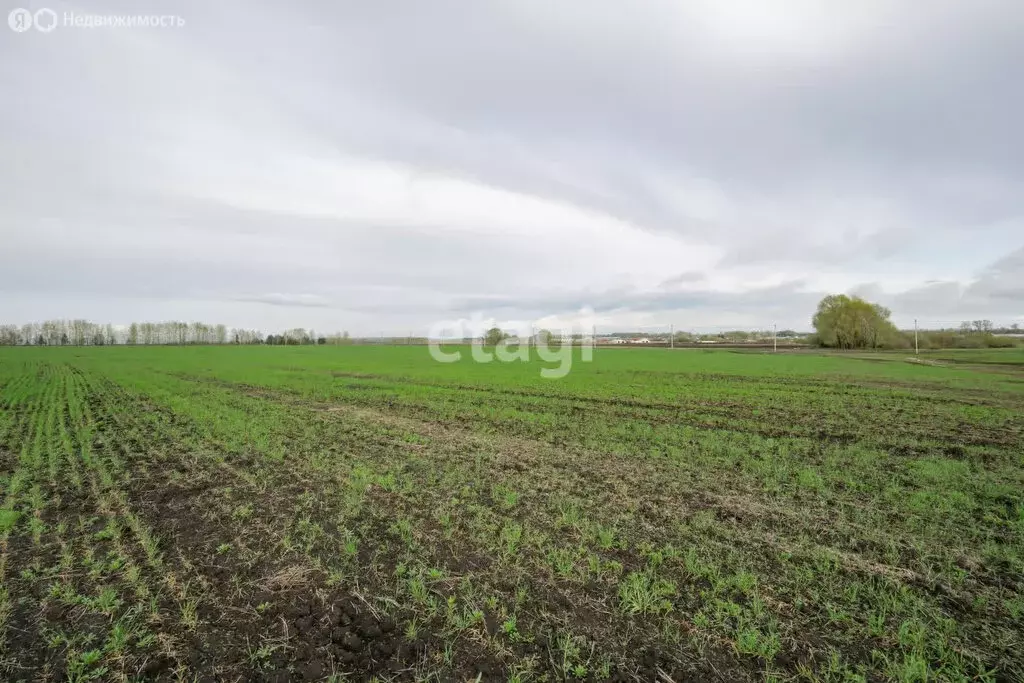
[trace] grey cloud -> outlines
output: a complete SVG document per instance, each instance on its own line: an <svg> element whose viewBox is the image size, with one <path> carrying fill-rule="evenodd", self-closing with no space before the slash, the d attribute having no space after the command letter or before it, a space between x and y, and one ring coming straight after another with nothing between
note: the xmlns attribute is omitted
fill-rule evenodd
<svg viewBox="0 0 1024 683"><path fill-rule="evenodd" d="M979 279L968 287L968 294L982 298L990 298L998 300L1004 300L1011 305L1016 305L1018 313L1024 313L1024 246L1015 252L997 261L984 272Z"/></svg>
<svg viewBox="0 0 1024 683"><path fill-rule="evenodd" d="M926 323L949 324L980 318L991 318L1004 324L1024 320L1024 247L983 268L970 282L952 281L930 281L900 292L889 292L876 283L866 283L855 288L851 291L866 298L880 301L891 307L906 324L914 317Z"/></svg>
<svg viewBox="0 0 1024 683"><path fill-rule="evenodd" d="M681 273L663 281L660 286L664 288L670 288L677 285L698 282L704 280L706 277L705 273L694 271L690 271Z"/></svg>
<svg viewBox="0 0 1024 683"><path fill-rule="evenodd" d="M0 320L40 300L87 297L108 319L128 315L123 299L194 303L231 316L239 302L253 325L276 324L278 314L334 324L336 311L373 329L486 307L514 313L574 310L579 305L630 313L697 311L710 318L734 313L809 318L815 296L843 287L832 283L869 282L857 288L885 301L899 315L1019 317L1024 280L1024 13L1013 0L939 1L922 13L915 3L858 4L809 13L808 4L780 5L772 22L714 12L716 3L657 1L627 8L607 1L555 4L520 0L483 3L182 2L166 11L186 17L182 31L57 31L48 36L0 34ZM553 237L568 229L548 216L562 216L567 206L599 217L573 247L592 263L550 248L544 238L502 234L498 209L459 229L442 220L399 220L390 215L388 201L368 204L380 219L356 214L343 200L346 179L332 186L332 168L353 158L515 194L523 202L556 202L562 213L523 212ZM712 247L721 255L698 265L660 262L657 257L671 244ZM272 176L281 186L278 208L242 207L223 198L264 200ZM88 12L138 13L138 4L113 0L90 4ZM645 234L608 241L608 220L618 220ZM628 250L632 239L652 252L649 260ZM395 204L407 199L407 188L391 187Z"/></svg>
<svg viewBox="0 0 1024 683"><path fill-rule="evenodd" d="M268 294L246 296L238 297L237 300L243 302L262 303L275 306L294 307L328 308L332 303L321 296L312 294L301 294L267 293Z"/></svg>
<svg viewBox="0 0 1024 683"><path fill-rule="evenodd" d="M902 5L894 17L881 17L869 39L838 63L808 61L773 70L770 54L757 72L718 63L688 46L699 42L700 25L678 26L677 36L664 29L674 23L668 2L615 23L615 33L581 15L576 22L553 22L543 7L535 3L496 4L471 8L443 3L397 14L387 2L363 8L354 22L346 7L336 15L353 71L343 74L372 95L464 131L497 135L535 148L538 141L578 168L597 157L606 183L613 187L633 175L631 165L670 171L690 165L745 192L795 192L809 183L815 191L843 189L868 194L884 193L911 203L923 194L945 205L929 216L945 220L951 209L975 220L994 208L990 199L970 201L966 191L944 186L946 177L979 172L993 182L1008 185L998 199L1002 215L1019 212L1020 137L1006 135L1021 114L1022 100L1012 95L1023 62L1020 13L1011 2L991 2L968 6L937 2L927 14ZM464 29L455 36L443 36L455 15ZM504 163L483 170L502 176ZM962 194L955 205L947 199L950 192ZM592 17L613 6L597 4Z"/></svg>
<svg viewBox="0 0 1024 683"><path fill-rule="evenodd" d="M718 311L724 318L739 313L761 316L763 320L778 315L785 315L787 320L800 320L802 315L793 316L792 311L811 311L824 292L807 291L805 282L793 281L774 286L758 287L742 293L732 293L703 288L681 291L648 292L625 289L619 289L596 292L575 292L539 297L476 297L454 301L452 311L483 311L491 314L513 311L523 311L540 315L573 313L583 310L592 310L599 313L633 312L671 312L676 315L705 311Z"/></svg>

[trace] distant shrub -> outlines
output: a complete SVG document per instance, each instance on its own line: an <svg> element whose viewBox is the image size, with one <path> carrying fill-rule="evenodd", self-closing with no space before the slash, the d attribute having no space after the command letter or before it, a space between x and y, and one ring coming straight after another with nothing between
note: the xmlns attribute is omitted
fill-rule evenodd
<svg viewBox="0 0 1024 683"><path fill-rule="evenodd" d="M995 335L988 335L985 341L988 348L1014 348L1020 345L1020 340L1010 337Z"/></svg>
<svg viewBox="0 0 1024 683"><path fill-rule="evenodd" d="M1021 345L1021 341L1012 337L1002 336L987 332L969 332L949 330L919 332L919 348L932 350L951 349L1014 348ZM913 346L913 333L909 332L904 335Z"/></svg>

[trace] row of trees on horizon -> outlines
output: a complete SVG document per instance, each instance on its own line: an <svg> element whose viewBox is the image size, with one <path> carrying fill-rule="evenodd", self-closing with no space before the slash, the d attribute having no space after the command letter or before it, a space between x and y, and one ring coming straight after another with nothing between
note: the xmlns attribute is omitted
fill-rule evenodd
<svg viewBox="0 0 1024 683"><path fill-rule="evenodd" d="M350 343L348 332L323 336L318 336L313 329L295 328L279 334L265 335L256 329L229 328L225 325L177 321L132 323L126 327L109 324L100 324L81 319L68 320L51 320L21 325L0 324L0 346L92 346L115 345L158 345L257 344L286 345L333 344Z"/></svg>
<svg viewBox="0 0 1024 683"><path fill-rule="evenodd" d="M880 349L911 349L917 347L925 349L964 348L1010 348L1020 345L1020 341L1007 335L1020 334L1019 324L997 329L990 320L965 321L956 329L906 331L898 329L890 320L891 311L882 305L869 302L859 297L843 295L830 295L822 299L813 318L814 334L808 339L811 343L828 348L851 349L875 348Z"/></svg>
<svg viewBox="0 0 1024 683"><path fill-rule="evenodd" d="M115 345L328 345L337 345L354 343L348 332L319 336L312 330L297 327L278 334L267 335L256 329L229 328L222 324L177 321L132 323L127 326L94 323L83 319L53 320L22 325L0 324L0 346L92 346ZM813 319L814 334L805 335L789 330L779 332L777 337L829 348L850 349L876 348L906 349L915 347L915 331L900 330L891 322L889 309L854 296L830 295L821 300ZM1006 335L1022 334L1021 326L997 327L988 319L963 322L958 328L935 330L918 330L916 342L921 349L1013 347L1022 341ZM679 331L674 334L675 342L682 343L711 338L740 343L768 339L774 333L737 331L712 335L697 335ZM483 336L487 343L496 344L510 335L499 328L492 328ZM546 329L537 333L551 343L557 337ZM669 335L654 335L667 339Z"/></svg>

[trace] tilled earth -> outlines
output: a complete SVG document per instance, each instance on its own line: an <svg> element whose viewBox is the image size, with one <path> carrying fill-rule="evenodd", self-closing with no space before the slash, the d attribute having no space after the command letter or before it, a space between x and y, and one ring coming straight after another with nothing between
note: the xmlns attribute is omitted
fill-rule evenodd
<svg viewBox="0 0 1024 683"><path fill-rule="evenodd" d="M766 380L766 392L820 395L820 415L796 401L755 407L742 397L758 383L740 377L729 397L651 401L510 389L490 391L410 381L407 394L384 395L376 377L342 373L338 381L368 383L345 400L202 376L202 372L39 360L0 368L0 630L0 679L7 681L461 681L1024 680L1019 635L1023 630L1024 477L1012 451L1024 429L1011 407L1024 406L1019 395L929 389L929 400L872 382L833 391L827 381ZM888 418L867 411L842 419L841 400L859 411L886 408ZM489 411L494 419L474 424L473 411Z"/></svg>

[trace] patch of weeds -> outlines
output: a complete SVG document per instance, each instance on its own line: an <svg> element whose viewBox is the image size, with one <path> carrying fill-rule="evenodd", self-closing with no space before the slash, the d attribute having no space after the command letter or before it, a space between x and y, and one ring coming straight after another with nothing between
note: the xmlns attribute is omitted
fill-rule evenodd
<svg viewBox="0 0 1024 683"><path fill-rule="evenodd" d="M108 667L99 665L103 658L103 651L96 649L69 655L67 662L67 678L70 683L83 683L88 681L101 680L105 678L108 672Z"/></svg>
<svg viewBox="0 0 1024 683"><path fill-rule="evenodd" d="M517 554L523 537L523 529L522 525L511 521L507 521L502 528L500 534L500 539L502 547L502 553L506 558L513 557Z"/></svg>
<svg viewBox="0 0 1024 683"><path fill-rule="evenodd" d="M0 533L6 533L13 529L21 515L19 511L7 509L0 509Z"/></svg>
<svg viewBox="0 0 1024 683"><path fill-rule="evenodd" d="M252 515L254 511L253 505L249 503L237 505L232 511L232 518L239 521L243 521L249 519Z"/></svg>
<svg viewBox="0 0 1024 683"><path fill-rule="evenodd" d="M198 599L186 599L182 604L180 610L180 616L182 625L189 631L193 631L197 628L199 623L198 612Z"/></svg>
<svg viewBox="0 0 1024 683"><path fill-rule="evenodd" d="M572 548L557 548L549 551L546 557L549 564L556 575L562 578L570 578L575 574L576 570L575 564L578 553L578 549Z"/></svg>
<svg viewBox="0 0 1024 683"><path fill-rule="evenodd" d="M627 575L619 585L619 595L621 608L627 613L644 615L669 612L673 607L672 598L676 597L678 593L676 585L670 581L656 577L647 571L641 572L634 571Z"/></svg>

